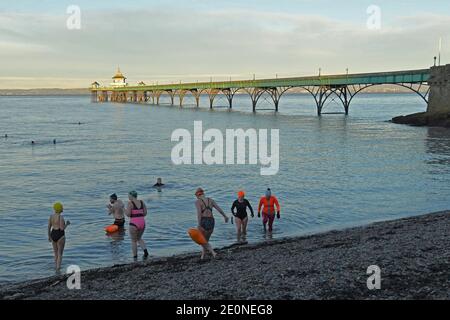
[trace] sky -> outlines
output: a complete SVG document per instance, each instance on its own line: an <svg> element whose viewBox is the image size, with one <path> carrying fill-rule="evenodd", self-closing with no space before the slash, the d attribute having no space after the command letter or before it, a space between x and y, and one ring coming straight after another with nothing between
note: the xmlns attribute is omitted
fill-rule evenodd
<svg viewBox="0 0 450 320"><path fill-rule="evenodd" d="M345 0L340 1L322 0L229 0L225 1L209 0L99 0L95 1L75 0L0 0L0 89L29 88L87 88L94 80L107 86L119 65L131 85L143 80L147 84L176 82L239 79L282 77L316 75L320 67L323 74L351 73L429 68L439 50L439 39L442 38L442 64L450 62L450 0L409 1L405 0Z"/></svg>

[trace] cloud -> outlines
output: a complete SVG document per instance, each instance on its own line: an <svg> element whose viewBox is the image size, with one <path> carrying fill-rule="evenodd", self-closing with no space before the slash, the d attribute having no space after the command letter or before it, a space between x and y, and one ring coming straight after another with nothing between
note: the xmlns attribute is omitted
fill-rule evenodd
<svg viewBox="0 0 450 320"><path fill-rule="evenodd" d="M108 84L116 66L120 65L130 81L161 82L208 80L213 75L215 79L250 78L254 72L258 77L287 76L315 74L320 66L326 73L341 73L348 67L351 72L378 71L428 67L436 51L438 34L450 43L450 17L441 15L402 16L384 25L380 31L369 31L363 23L337 20L321 16L239 9L209 10L175 10L162 7L157 8L101 11L82 11L81 30L67 30L66 25L67 15L49 15L0 13L0 59L8 61L2 72L9 77L24 77L37 78L43 74L48 77L38 85L46 84L50 87L61 86L66 82L79 87L88 85L94 80ZM7 87L6 81L1 81L0 86ZM33 86L30 79L26 84Z"/></svg>

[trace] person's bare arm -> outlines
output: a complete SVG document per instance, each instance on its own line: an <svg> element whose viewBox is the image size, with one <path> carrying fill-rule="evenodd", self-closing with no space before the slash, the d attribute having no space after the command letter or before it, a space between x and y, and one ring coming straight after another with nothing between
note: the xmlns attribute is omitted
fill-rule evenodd
<svg viewBox="0 0 450 320"><path fill-rule="evenodd" d="M201 222L202 212L201 205L199 201L197 201L195 205L196 205L197 213L198 225L200 228Z"/></svg>
<svg viewBox="0 0 450 320"><path fill-rule="evenodd" d="M147 212L147 208L146 205L144 201L142 201L143 208L143 212L144 216L146 216L148 211Z"/></svg>
<svg viewBox="0 0 450 320"><path fill-rule="evenodd" d="M48 239L50 243L51 241L51 225L52 227L51 220L51 215L48 222Z"/></svg>
<svg viewBox="0 0 450 320"><path fill-rule="evenodd" d="M215 201L211 199L212 203L212 207L216 209L224 218L226 223L228 223L229 218L228 217L223 210L219 207Z"/></svg>
<svg viewBox="0 0 450 320"><path fill-rule="evenodd" d="M127 217L131 217L131 213L132 207L131 201L128 201L127 207L125 211L125 214Z"/></svg>
<svg viewBox="0 0 450 320"><path fill-rule="evenodd" d="M66 223L64 218L61 216L60 218L59 225L60 223L59 228L59 229L64 231L66 227Z"/></svg>
<svg viewBox="0 0 450 320"><path fill-rule="evenodd" d="M114 206L110 204L109 204L106 206L108 210L108 214L110 215L114 212L113 211Z"/></svg>

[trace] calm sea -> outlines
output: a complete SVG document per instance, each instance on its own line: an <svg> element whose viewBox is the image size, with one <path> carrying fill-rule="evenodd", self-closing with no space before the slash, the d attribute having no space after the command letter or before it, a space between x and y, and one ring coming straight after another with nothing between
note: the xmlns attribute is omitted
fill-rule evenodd
<svg viewBox="0 0 450 320"><path fill-rule="evenodd" d="M369 222L411 216L450 208L450 129L422 128L397 125L388 122L393 116L426 110L424 102L414 94L362 94L354 100L349 117L328 114L318 119L312 98L305 95L287 95L282 98L279 114L266 109L252 114L250 99L246 96L236 96L232 113L226 109L226 99L216 99L217 110L209 111L207 99L203 96L201 109L193 108L193 97L186 98L187 107L169 107L167 97L163 98L161 106L108 104L90 104L90 97L0 97L0 282L17 281L53 275L52 249L47 239L47 221L55 201L63 201L66 216L72 223L68 230L64 266L77 263L82 269L131 262L130 240L127 233L122 240L106 237L103 228L112 222L105 209L109 194L115 192L124 200L129 190L136 189L149 206L148 227L144 237L153 256L164 256L200 249L187 237L186 230L196 224L194 190L201 185L228 214L237 189L245 189L254 208L267 187L271 187L280 200L282 207L282 219L276 223L273 239L365 224ZM196 120L203 121L204 128L230 129L235 128L280 128L280 171L275 177L260 176L260 166L174 166L171 161L171 135L174 129L183 128L191 131ZM217 226L212 241L217 248L235 241L234 225L226 224L217 216ZM257 242L265 239L259 219L250 220L248 241ZM157 177L162 177L167 186L161 193L151 188ZM342 111L342 107L331 100L324 111ZM259 109L273 108L266 97L262 97Z"/></svg>

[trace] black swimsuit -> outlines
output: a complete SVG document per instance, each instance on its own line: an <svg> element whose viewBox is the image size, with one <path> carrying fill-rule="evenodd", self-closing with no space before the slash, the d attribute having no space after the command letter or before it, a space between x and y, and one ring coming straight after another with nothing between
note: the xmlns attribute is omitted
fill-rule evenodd
<svg viewBox="0 0 450 320"><path fill-rule="evenodd" d="M51 235L50 235L53 242L58 242L61 238L65 236L65 231L63 230L58 230L54 229L51 231Z"/></svg>
<svg viewBox="0 0 450 320"><path fill-rule="evenodd" d="M252 207L247 199L244 199L243 202L239 202L239 200L234 201L234 202L231 209L232 214L237 218L241 219L242 220L246 219L248 216L246 208L248 207L253 215L254 212ZM237 210L236 214L235 212L235 207Z"/></svg>
<svg viewBox="0 0 450 320"><path fill-rule="evenodd" d="M123 228L125 224L125 219L115 219L114 224L115 226L116 224L119 228Z"/></svg>
<svg viewBox="0 0 450 320"><path fill-rule="evenodd" d="M214 217L210 217L202 216L200 221L200 225L204 230L208 232L212 232L214 230L215 226L215 221ZM210 199L207 199L208 205L201 199L201 200L205 206L205 209L202 210L202 214L203 213L208 210L209 211L212 213L212 208L210 205Z"/></svg>
<svg viewBox="0 0 450 320"><path fill-rule="evenodd" d="M63 230L58 229L54 229L52 228L50 235L51 238L53 242L58 242L61 238L65 236L65 231ZM60 224L60 220L59 221L59 226ZM60 219L60 215L59 218Z"/></svg>

